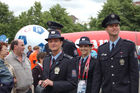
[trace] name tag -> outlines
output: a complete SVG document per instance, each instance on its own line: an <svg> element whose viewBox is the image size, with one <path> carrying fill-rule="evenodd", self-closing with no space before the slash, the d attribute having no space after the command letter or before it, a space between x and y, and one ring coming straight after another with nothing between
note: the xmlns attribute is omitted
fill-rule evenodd
<svg viewBox="0 0 140 93"><path fill-rule="evenodd" d="M86 93L86 81L84 80L79 80L78 85L77 93Z"/></svg>

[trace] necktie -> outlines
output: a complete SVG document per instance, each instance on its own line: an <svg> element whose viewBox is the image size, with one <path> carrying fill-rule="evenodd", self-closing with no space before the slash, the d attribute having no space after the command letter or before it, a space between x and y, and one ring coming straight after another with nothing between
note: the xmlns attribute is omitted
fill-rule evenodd
<svg viewBox="0 0 140 93"><path fill-rule="evenodd" d="M82 66L84 62L84 58L82 58L81 62L81 66Z"/></svg>
<svg viewBox="0 0 140 93"><path fill-rule="evenodd" d="M52 62L51 68L54 64L55 66L55 59L53 57Z"/></svg>
<svg viewBox="0 0 140 93"><path fill-rule="evenodd" d="M82 76L84 71L84 65L85 67L84 62L84 58L82 58L81 61L81 78L82 80Z"/></svg>
<svg viewBox="0 0 140 93"><path fill-rule="evenodd" d="M115 50L114 49L114 43L112 43L112 47L111 51Z"/></svg>

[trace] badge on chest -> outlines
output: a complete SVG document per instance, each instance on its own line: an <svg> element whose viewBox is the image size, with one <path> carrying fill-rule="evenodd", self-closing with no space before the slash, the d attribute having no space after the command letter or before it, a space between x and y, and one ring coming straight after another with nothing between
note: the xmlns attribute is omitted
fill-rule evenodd
<svg viewBox="0 0 140 93"><path fill-rule="evenodd" d="M60 68L59 67L55 67L54 72L55 74L59 74L60 70Z"/></svg>
<svg viewBox="0 0 140 93"><path fill-rule="evenodd" d="M124 59L120 59L119 63L120 61L120 65L124 65L125 64L125 60Z"/></svg>

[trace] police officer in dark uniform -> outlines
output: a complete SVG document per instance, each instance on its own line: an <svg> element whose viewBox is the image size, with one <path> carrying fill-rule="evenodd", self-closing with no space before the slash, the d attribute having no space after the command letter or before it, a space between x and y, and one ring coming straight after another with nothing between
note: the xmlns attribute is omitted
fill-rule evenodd
<svg viewBox="0 0 140 93"><path fill-rule="evenodd" d="M78 55L76 46L75 45L73 42L65 39L64 38L62 47L64 52L65 54L66 52L66 54L71 56L74 57ZM47 23L48 27L48 31L56 30L60 32L61 35L61 30L63 27L63 25L55 22L53 21L48 21ZM51 52L51 51L48 46L48 44L46 44L45 47L47 54L50 54Z"/></svg>
<svg viewBox="0 0 140 93"><path fill-rule="evenodd" d="M98 61L95 68L95 71L93 83L92 93L99 93L100 88L102 89L102 93L138 93L139 80L138 63L135 45L132 41L126 40L119 37L120 28L119 23L120 25L120 19L118 15L114 14L110 14L103 20L102 25L105 29L108 34L110 39L108 43L105 43L99 47L98 52Z"/></svg>
<svg viewBox="0 0 140 93"><path fill-rule="evenodd" d="M42 87L45 87L46 91L45 93L71 93L71 91L73 91L76 87L77 82L76 79L77 77L75 68L72 67L74 67L72 63L71 59L73 58L64 53L62 49L61 48L64 38L65 37L61 37L60 33L58 31L54 30L50 32L49 31L49 35L47 39L46 40L48 41L48 45L52 52L51 55L49 55L44 58L43 65L43 80L45 81L40 81L39 84L41 84Z"/></svg>
<svg viewBox="0 0 140 93"><path fill-rule="evenodd" d="M90 53L92 49L92 45L94 44L90 43L90 39L88 37L84 36L80 38L79 44L77 44L79 47L80 53L81 51L81 56L76 57L72 60L76 60L73 62L75 63L78 77L78 86L79 84L78 88L80 87L81 89L80 83L84 81L86 86L87 87L83 89L85 90L78 89L78 91L77 89L78 93L81 91L86 91L83 93L91 93L92 84L94 69L95 69L96 59L93 57L92 57ZM76 91L75 93L77 93ZM83 86L84 88L84 85Z"/></svg>

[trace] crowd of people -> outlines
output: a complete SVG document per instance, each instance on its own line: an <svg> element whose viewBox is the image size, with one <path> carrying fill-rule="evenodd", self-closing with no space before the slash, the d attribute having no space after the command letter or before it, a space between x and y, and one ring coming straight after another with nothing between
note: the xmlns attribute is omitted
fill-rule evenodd
<svg viewBox="0 0 140 93"><path fill-rule="evenodd" d="M7 44L8 43L0 42L0 93L138 93L139 85L139 76L138 63L136 49L135 44L131 41L119 37L120 27L120 19L118 15L114 14L111 14L104 18L102 23L102 27L104 27L110 38L109 42L102 44L98 49L98 53L97 58L91 56L92 44L89 37L85 36L81 37L78 44L81 55L78 55L76 47L74 43L68 40L61 36L61 30L63 27L63 25L56 22L50 21L47 22L49 34L45 40L49 43L45 44L46 52L40 52L40 46L34 46L32 51L32 46L28 46L28 50L27 54L23 53L25 48L23 40L18 39L11 42L10 49L8 53Z"/></svg>

